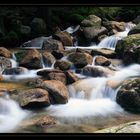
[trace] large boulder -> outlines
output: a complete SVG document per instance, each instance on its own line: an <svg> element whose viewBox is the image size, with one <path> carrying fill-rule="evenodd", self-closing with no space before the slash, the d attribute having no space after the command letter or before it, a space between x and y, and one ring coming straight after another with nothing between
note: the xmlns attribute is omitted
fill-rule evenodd
<svg viewBox="0 0 140 140"><path fill-rule="evenodd" d="M23 67L15 67L13 68L8 68L4 69L4 72L3 70L2 74L9 75L17 75L24 74L28 72L28 69L27 69Z"/></svg>
<svg viewBox="0 0 140 140"><path fill-rule="evenodd" d="M41 59L41 54L35 49L31 49L33 50L24 51L20 53L17 53L16 56L19 57L20 57L19 64L19 66L21 66L31 69L38 69L43 67L43 65ZM22 57L21 57L17 55L22 55Z"/></svg>
<svg viewBox="0 0 140 140"><path fill-rule="evenodd" d="M61 60L57 60L54 64L54 68L59 69L63 71L69 70L70 69L72 65L69 61Z"/></svg>
<svg viewBox="0 0 140 140"><path fill-rule="evenodd" d="M68 32L64 31L63 32L59 32L59 33L53 35L53 38L62 42L64 46L73 46L73 38L72 37Z"/></svg>
<svg viewBox="0 0 140 140"><path fill-rule="evenodd" d="M91 52L92 57L93 56L97 55L101 55L107 58L115 58L116 56L116 52L114 50L105 48L100 48L102 49L93 49Z"/></svg>
<svg viewBox="0 0 140 140"><path fill-rule="evenodd" d="M97 41L98 39L98 37L104 34L107 34L107 29L104 27L99 28L91 27L83 27L82 30L83 34L87 41L94 41L92 40Z"/></svg>
<svg viewBox="0 0 140 140"><path fill-rule="evenodd" d="M69 93L66 86L61 82L57 80L47 80L43 82L42 83L42 84L37 85L38 88L42 88L48 91L49 92L50 102L53 104L64 104L68 102L69 94Z"/></svg>
<svg viewBox="0 0 140 140"><path fill-rule="evenodd" d="M10 59L4 57L0 57L0 71L1 73L4 69L9 68L13 67L12 66L12 64L10 60Z"/></svg>
<svg viewBox="0 0 140 140"><path fill-rule="evenodd" d="M140 33L140 23L138 24L129 31L128 35L135 34L136 34Z"/></svg>
<svg viewBox="0 0 140 140"><path fill-rule="evenodd" d="M89 64L92 64L93 60L92 56L87 53L75 52L71 53L68 55L68 60L72 62L76 68L82 68Z"/></svg>
<svg viewBox="0 0 140 140"><path fill-rule="evenodd" d="M95 59L95 65L105 66L109 66L111 63L111 61L105 57L101 56L97 56Z"/></svg>
<svg viewBox="0 0 140 140"><path fill-rule="evenodd" d="M125 54L123 53L128 52L129 49L131 53L132 51L133 53L133 48L135 51L135 47L136 49L140 44L140 40L139 42L140 38L140 34L134 34L130 35L121 40L119 40L116 46L115 51L118 57L120 58L124 58L125 60L124 56Z"/></svg>
<svg viewBox="0 0 140 140"><path fill-rule="evenodd" d="M53 65L56 60L54 56L50 53L46 51L45 50L42 54L43 60L45 66L52 66L52 63Z"/></svg>
<svg viewBox="0 0 140 140"><path fill-rule="evenodd" d="M32 89L26 90L24 91L19 94L19 103L21 107L31 109L39 108L49 106L50 104L49 95L47 91L47 90L42 89L38 88L34 88L36 89Z"/></svg>
<svg viewBox="0 0 140 140"><path fill-rule="evenodd" d="M45 50L49 51L50 52L57 50L62 51L64 51L64 47L62 43L60 41L53 39L49 38L51 39L45 39L43 43L42 49Z"/></svg>
<svg viewBox="0 0 140 140"><path fill-rule="evenodd" d="M81 26L86 27L92 27L92 26L96 27L100 27L101 25L101 18L100 18L95 15L89 15L88 17L81 22Z"/></svg>
<svg viewBox="0 0 140 140"><path fill-rule="evenodd" d="M64 73L63 72L63 71L55 69L47 69L45 70L41 70L37 72L37 75L42 76L44 79L49 80L58 80L65 84L66 84L66 77Z"/></svg>
<svg viewBox="0 0 140 140"><path fill-rule="evenodd" d="M45 33L46 31L46 24L44 20L40 18L36 18L36 17L31 21L30 25L32 30L36 33Z"/></svg>
<svg viewBox="0 0 140 140"><path fill-rule="evenodd" d="M10 51L3 47L0 47L0 56L8 58L12 58L12 53Z"/></svg>
<svg viewBox="0 0 140 140"><path fill-rule="evenodd" d="M117 103L121 105L124 109L134 112L140 112L140 80L138 77L137 79L129 80L126 81L122 84L120 89L118 90L116 98Z"/></svg>

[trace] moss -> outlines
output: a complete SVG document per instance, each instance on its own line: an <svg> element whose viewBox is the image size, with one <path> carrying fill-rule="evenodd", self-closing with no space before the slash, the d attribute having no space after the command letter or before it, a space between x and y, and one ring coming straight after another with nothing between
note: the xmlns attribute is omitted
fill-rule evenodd
<svg viewBox="0 0 140 140"><path fill-rule="evenodd" d="M115 51L116 52L118 57L121 58L123 57L124 50L128 48L129 47L135 46L139 46L140 44L140 34L132 34L134 35L130 35L126 37L122 40L118 41Z"/></svg>
<svg viewBox="0 0 140 140"><path fill-rule="evenodd" d="M15 53L15 55L18 63L19 61L19 64L26 55L26 51L22 51Z"/></svg>

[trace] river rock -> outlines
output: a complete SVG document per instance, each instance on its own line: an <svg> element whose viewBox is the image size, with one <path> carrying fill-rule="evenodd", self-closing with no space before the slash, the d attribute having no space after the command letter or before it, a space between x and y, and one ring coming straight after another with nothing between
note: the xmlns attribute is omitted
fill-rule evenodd
<svg viewBox="0 0 140 140"><path fill-rule="evenodd" d="M53 52L52 50L52 55L57 59L61 59L63 56L64 58L64 56L63 52L58 50L54 50Z"/></svg>
<svg viewBox="0 0 140 140"><path fill-rule="evenodd" d="M125 31L125 23L124 22L110 21L106 21L104 22L103 23L103 27L104 25L107 29L108 30L113 32L117 31L118 32Z"/></svg>
<svg viewBox="0 0 140 140"><path fill-rule="evenodd" d="M130 122L122 124L108 128L96 131L93 133L136 133L134 134L139 133L140 133L140 121L132 121L134 122Z"/></svg>
<svg viewBox="0 0 140 140"><path fill-rule="evenodd" d="M3 79L3 77L1 73L0 75L0 81L4 80Z"/></svg>
<svg viewBox="0 0 140 140"><path fill-rule="evenodd" d="M0 71L1 73L4 69L9 68L13 67L12 66L12 64L10 60L10 59L4 57L0 57Z"/></svg>
<svg viewBox="0 0 140 140"><path fill-rule="evenodd" d="M61 41L64 46L73 46L73 39L71 35L67 32L65 31L61 31L63 32L60 32L54 35L53 36L54 39Z"/></svg>
<svg viewBox="0 0 140 140"><path fill-rule="evenodd" d="M41 70L37 72L37 75L41 76L45 79L50 80L58 80L65 84L66 84L66 77L64 73L63 72L63 71L55 69L47 69L45 70Z"/></svg>
<svg viewBox="0 0 140 140"><path fill-rule="evenodd" d="M68 55L68 60L72 62L76 68L82 68L87 65L90 64L92 64L93 60L92 56L87 53L75 52L72 53Z"/></svg>
<svg viewBox="0 0 140 140"><path fill-rule="evenodd" d="M65 73L67 81L67 83L68 85L73 83L77 81L78 81L78 77L73 73L75 72L67 71Z"/></svg>
<svg viewBox="0 0 140 140"><path fill-rule="evenodd" d="M4 72L3 70L2 74L9 75L17 75L24 74L28 72L28 69L27 69L23 67L15 67L13 68L8 68L4 69Z"/></svg>
<svg viewBox="0 0 140 140"><path fill-rule="evenodd" d="M96 27L100 27L101 25L101 18L96 16L97 15L89 15L88 17L81 22L81 26L86 27L92 27L92 26Z"/></svg>
<svg viewBox="0 0 140 140"><path fill-rule="evenodd" d="M117 103L121 105L124 109L134 112L140 112L140 79L138 78L136 79L128 80L126 81L122 84L120 89L118 90L116 98Z"/></svg>
<svg viewBox="0 0 140 140"><path fill-rule="evenodd" d="M54 56L50 53L46 51L42 53L43 61L45 66L52 66L52 63L53 65L56 60Z"/></svg>
<svg viewBox="0 0 140 140"><path fill-rule="evenodd" d="M30 50L26 51L26 52L23 57L22 56L20 63L19 61L19 66L21 66L25 67L29 69L38 69L43 67L41 60L41 54L39 53L40 52L35 49Z"/></svg>
<svg viewBox="0 0 140 140"><path fill-rule="evenodd" d="M101 55L107 58L115 58L116 56L116 54L114 50L105 48L100 48L102 49L93 49L91 52L92 57L93 56L97 55Z"/></svg>
<svg viewBox="0 0 140 140"><path fill-rule="evenodd" d="M107 29L105 27L97 28L96 29L93 25L93 27L83 27L82 30L83 34L87 41L90 41L88 42L95 40L93 41L97 41L99 36L104 35L102 34L107 34Z"/></svg>
<svg viewBox="0 0 140 140"><path fill-rule="evenodd" d="M59 52L64 51L64 47L62 43L59 41L51 38L49 39L45 39L43 43L42 49L45 50L49 51L50 52L57 50L61 51Z"/></svg>
<svg viewBox="0 0 140 140"><path fill-rule="evenodd" d="M46 24L44 20L40 18L35 18L37 17L33 18L33 19L30 24L32 31L34 31L36 33L45 33L46 31Z"/></svg>
<svg viewBox="0 0 140 140"><path fill-rule="evenodd" d="M140 23L138 24L129 31L128 35L135 34L136 34L140 33Z"/></svg>
<svg viewBox="0 0 140 140"><path fill-rule="evenodd" d="M64 104L68 102L69 94L67 87L61 82L57 80L48 80L44 81L41 85L37 85L38 88L42 88L48 91L49 93L50 100L51 104Z"/></svg>
<svg viewBox="0 0 140 140"><path fill-rule="evenodd" d="M61 69L59 70L65 71L70 69L72 65L69 61L61 60L57 60L54 64L54 68L57 69Z"/></svg>
<svg viewBox="0 0 140 140"><path fill-rule="evenodd" d="M87 66L82 69L82 74L87 76L98 77L107 77L109 75L114 75L114 72L116 72L108 68L106 68L99 66Z"/></svg>
<svg viewBox="0 0 140 140"><path fill-rule="evenodd" d="M12 58L12 53L10 51L3 47L0 47L0 56L8 58Z"/></svg>
<svg viewBox="0 0 140 140"><path fill-rule="evenodd" d="M49 95L47 91L43 89L37 88L33 89L26 90L24 91L19 94L19 103L21 107L30 109L31 107L31 109L45 107L50 105Z"/></svg>
<svg viewBox="0 0 140 140"><path fill-rule="evenodd" d="M36 119L35 123L33 125L39 128L47 128L52 126L56 124L57 124L57 123L56 119L52 117L47 115L48 116L42 116Z"/></svg>
<svg viewBox="0 0 140 140"><path fill-rule="evenodd" d="M139 42L140 38L140 34L133 34L131 35L130 35L121 40L119 40L116 46L115 51L118 57L121 58L125 59L124 55L127 56L123 53L126 52L124 53L130 52L134 53L135 52L136 53L136 51L134 51L136 47L137 48L140 44L140 40ZM135 58L134 62L136 60L138 60L138 56L136 54Z"/></svg>
<svg viewBox="0 0 140 140"><path fill-rule="evenodd" d="M95 59L95 65L105 66L109 66L111 63L112 62L105 57L101 56L97 56Z"/></svg>

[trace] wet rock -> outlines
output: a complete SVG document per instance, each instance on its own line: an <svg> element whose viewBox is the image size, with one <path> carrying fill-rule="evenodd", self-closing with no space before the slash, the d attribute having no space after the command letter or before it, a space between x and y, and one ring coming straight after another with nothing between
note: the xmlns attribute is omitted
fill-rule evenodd
<svg viewBox="0 0 140 140"><path fill-rule="evenodd" d="M94 41L92 40L97 41L98 39L98 37L104 34L107 34L107 29L104 27L99 28L91 27L83 27L82 30L83 34L87 41Z"/></svg>
<svg viewBox="0 0 140 140"><path fill-rule="evenodd" d="M139 78L135 79L126 81L122 84L120 89L118 90L116 98L117 103L121 105L124 109L134 112L140 112L140 79Z"/></svg>
<svg viewBox="0 0 140 140"><path fill-rule="evenodd" d="M53 36L54 39L61 41L64 46L73 46L73 38L72 37L68 32L64 31L62 32L60 32L54 35Z"/></svg>
<svg viewBox="0 0 140 140"><path fill-rule="evenodd" d="M32 109L46 107L50 105L49 95L47 91L43 89L37 88L33 89L26 90L24 91L19 94L19 103L21 107L28 109Z"/></svg>
<svg viewBox="0 0 140 140"><path fill-rule="evenodd" d="M78 77L73 73L75 72L68 71L66 72L65 73L67 81L67 83L68 85L73 83L77 81L78 81Z"/></svg>
<svg viewBox="0 0 140 140"><path fill-rule="evenodd" d="M90 67L92 66L87 66L82 69L82 74L87 76L98 77L103 77L101 76L107 77L109 75L113 75L114 73L114 71L108 68L105 68L100 66L96 66Z"/></svg>
<svg viewBox="0 0 140 140"><path fill-rule="evenodd" d="M53 39L49 38L51 39L45 39L43 43L42 49L45 50L49 51L50 52L58 50L61 52L62 51L64 51L64 47L62 43L60 41Z"/></svg>
<svg viewBox="0 0 140 140"><path fill-rule="evenodd" d="M125 23L124 22L110 21L105 21L107 22L103 22L103 26L104 26L110 31L114 31L112 32L117 31L118 32L125 31Z"/></svg>
<svg viewBox="0 0 140 140"><path fill-rule="evenodd" d="M43 117L39 117L35 122L34 125L37 127L43 128L47 128L52 126L56 124L57 124L56 120L54 120L56 119L50 116L41 116Z"/></svg>
<svg viewBox="0 0 140 140"><path fill-rule="evenodd" d="M64 56L63 52L58 51L60 50L54 50L56 51L52 51L52 55L57 59L61 59L63 56L64 58Z"/></svg>
<svg viewBox="0 0 140 140"><path fill-rule="evenodd" d="M69 93L66 86L61 82L57 80L48 80L44 81L41 85L37 85L38 88L42 88L48 91L50 99L51 104L64 104L68 102L69 94Z"/></svg>
<svg viewBox="0 0 140 140"><path fill-rule="evenodd" d="M54 56L50 53L45 51L45 52L42 53L43 61L46 67L47 66L52 66L52 63L53 65L56 60Z"/></svg>
<svg viewBox="0 0 140 140"><path fill-rule="evenodd" d="M133 121L135 122L130 122L122 124L108 128L96 131L93 133L140 133L140 122L138 121Z"/></svg>
<svg viewBox="0 0 140 140"><path fill-rule="evenodd" d="M44 79L49 80L58 80L65 84L66 84L66 77L64 73L63 72L63 71L55 69L47 69L45 70L41 70L37 72L37 75L42 76Z"/></svg>
<svg viewBox="0 0 140 140"><path fill-rule="evenodd" d="M101 42L104 38L109 37L105 34L101 34L103 35L98 36L98 42Z"/></svg>
<svg viewBox="0 0 140 140"><path fill-rule="evenodd" d="M31 21L30 25L32 30L36 33L45 33L46 31L46 24L44 20L40 18L36 18L36 17Z"/></svg>
<svg viewBox="0 0 140 140"><path fill-rule="evenodd" d="M129 31L128 35L135 34L136 34L140 33L140 23L138 24Z"/></svg>
<svg viewBox="0 0 140 140"><path fill-rule="evenodd" d="M4 79L1 73L0 75L0 81L2 81Z"/></svg>
<svg viewBox="0 0 140 140"><path fill-rule="evenodd" d="M134 48L136 47L134 46L139 46L140 44L140 40L139 42L140 38L140 34L133 34L131 35L130 35L121 40L119 40L116 46L115 51L118 57L120 58L124 58L124 53L125 51L128 52L127 50L129 50L130 48L130 52L132 52L133 54L133 48L132 51L131 51L131 48L135 47ZM136 58L137 60L137 55Z"/></svg>
<svg viewBox="0 0 140 140"><path fill-rule="evenodd" d="M63 71L69 70L70 69L72 65L69 61L61 60L57 60L54 65L54 68L59 69Z"/></svg>
<svg viewBox="0 0 140 140"><path fill-rule="evenodd" d="M3 47L0 47L0 56L8 58L12 58L12 53L10 51Z"/></svg>
<svg viewBox="0 0 140 140"><path fill-rule="evenodd" d="M109 66L111 64L110 60L109 60L105 57L101 56L97 56L95 60L95 65L105 66Z"/></svg>
<svg viewBox="0 0 140 140"><path fill-rule="evenodd" d="M82 68L89 64L92 64L93 59L92 56L87 53L75 52L72 53L68 55L68 60L72 62L76 68Z"/></svg>
<svg viewBox="0 0 140 140"><path fill-rule="evenodd" d="M108 58L115 58L116 56L116 52L115 54L114 50L109 49L105 48L100 48L102 49L93 49L91 52L92 57L93 56L97 55L101 55Z"/></svg>
<svg viewBox="0 0 140 140"><path fill-rule="evenodd" d="M13 68L8 68L4 69L4 72L3 70L2 74L9 75L18 75L23 74L28 72L28 69L27 69L23 67L15 67Z"/></svg>
<svg viewBox="0 0 140 140"><path fill-rule="evenodd" d="M12 66L12 64L10 60L10 59L4 57L0 57L0 69L1 73L4 69L9 68L13 67Z"/></svg>
<svg viewBox="0 0 140 140"><path fill-rule="evenodd" d="M35 49L30 50L26 51L26 52L22 58L19 58L22 60L19 62L19 66L21 66L25 67L29 69L38 69L43 67L41 60L41 56L39 52Z"/></svg>
<svg viewBox="0 0 140 140"><path fill-rule="evenodd" d="M88 27L94 26L95 27L100 27L101 25L101 18L100 18L95 15L89 15L88 17L81 22L81 26Z"/></svg>

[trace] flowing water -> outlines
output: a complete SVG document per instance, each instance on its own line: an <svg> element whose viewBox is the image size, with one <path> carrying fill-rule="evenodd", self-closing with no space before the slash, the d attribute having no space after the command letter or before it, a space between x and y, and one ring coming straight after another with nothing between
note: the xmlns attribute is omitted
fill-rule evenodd
<svg viewBox="0 0 140 140"><path fill-rule="evenodd" d="M117 91L123 81L131 77L135 77L140 76L140 65L134 64L127 67L124 67L122 64L113 74L109 74L105 77L99 77L93 78L85 76L81 74L76 74L82 79L73 84L68 86L69 94L69 100L67 104L57 105L52 105L42 110L38 111L29 111L21 109L17 103L8 97L6 93L4 94L7 96L0 96L0 132L38 132L38 129L28 128L28 126L23 129L20 125L31 118L43 114L47 114L56 118L60 123L59 125L47 129L47 132L53 133L66 132L80 132L78 133L87 132L93 132L96 130L122 123L127 122L131 120L140 119L138 115L131 114L123 110L116 102L116 97ZM86 47L76 47L81 49L87 48L91 49L96 48L109 48L114 49L117 43L117 41L127 36L128 32L135 25L131 24L127 24L125 32L120 32L115 35L108 37L104 39L97 45ZM4 81L1 85L0 89L3 89L2 84L6 86L6 83L13 86L15 82L23 80L35 78L39 77L36 73L40 70L28 70L24 71L22 75L3 75ZM32 44L29 40L29 48L32 46L36 48L41 48L43 38L41 37L36 45L36 39ZM11 59L12 67L16 67L19 66L13 53L13 59ZM78 30L79 26L74 27L76 28L69 28L65 30L72 33ZM21 85L15 84L14 88L25 88L21 81ZM53 65L50 67L46 67L42 58L43 68L41 69L52 69ZM101 67L102 69L106 69L99 66L95 66L93 61L92 67ZM67 49L74 47L67 47ZM63 60L67 59L65 56Z"/></svg>

